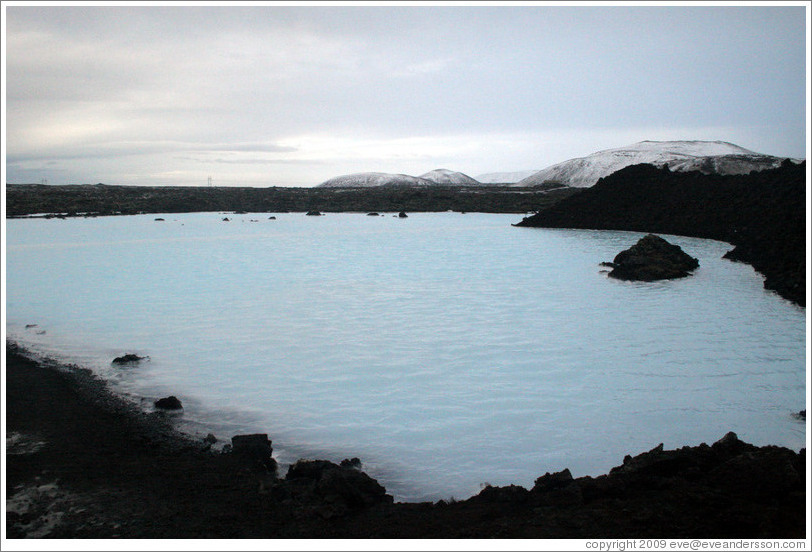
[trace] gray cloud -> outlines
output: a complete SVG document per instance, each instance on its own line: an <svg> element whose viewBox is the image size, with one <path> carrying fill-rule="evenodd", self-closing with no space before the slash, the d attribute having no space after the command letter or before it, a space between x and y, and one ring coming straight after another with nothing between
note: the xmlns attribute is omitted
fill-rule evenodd
<svg viewBox="0 0 812 552"><path fill-rule="evenodd" d="M537 168L602 149L624 145L619 139L721 139L769 154L805 157L806 84L804 7L442 7L438 6L376 7L130 7L90 5L73 7L17 6L7 7L7 144L9 181L55 167L47 162L65 162L51 180L71 178L84 182L99 170L122 183L138 174L159 174L178 183L198 182L199 175L219 167L225 179L314 184L345 171L382 170L420 174L439 165L469 173ZM251 165L279 168L271 173L240 172Z"/></svg>

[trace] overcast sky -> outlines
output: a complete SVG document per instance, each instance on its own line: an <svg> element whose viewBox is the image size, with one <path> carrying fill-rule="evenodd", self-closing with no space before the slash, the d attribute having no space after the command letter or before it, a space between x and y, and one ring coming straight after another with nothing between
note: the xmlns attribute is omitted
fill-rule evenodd
<svg viewBox="0 0 812 552"><path fill-rule="evenodd" d="M5 4L6 182L92 183L160 185L206 185L209 175L216 185L311 186L341 174L372 171L418 175L441 167L475 176L488 172L539 169L575 157L644 140L725 140L764 154L806 157L806 11L802 5L754 7L664 6L633 7L473 6L342 7L338 6L156 7L95 4L75 7Z"/></svg>

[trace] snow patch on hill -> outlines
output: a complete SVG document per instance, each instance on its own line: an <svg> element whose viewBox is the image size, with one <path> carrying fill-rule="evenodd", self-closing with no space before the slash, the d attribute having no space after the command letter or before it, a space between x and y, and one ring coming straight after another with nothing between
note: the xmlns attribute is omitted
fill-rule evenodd
<svg viewBox="0 0 812 552"><path fill-rule="evenodd" d="M463 173L444 169L436 169L418 177L402 174L371 172L357 173L335 177L320 184L319 187L345 187L350 188L387 186L436 186L441 185L452 186L481 186L480 182Z"/></svg>
<svg viewBox="0 0 812 552"><path fill-rule="evenodd" d="M585 157L572 159L546 168L516 183L515 186L533 186L548 182L556 182L575 187L588 187L593 185L601 178L630 165L646 163L661 167L667 165L671 170L680 171L698 170L707 174L746 174L753 170L763 170L779 166L784 158L760 154L731 143L722 141L644 141L624 147L599 151Z"/></svg>
<svg viewBox="0 0 812 552"><path fill-rule="evenodd" d="M481 174L475 177L476 180L484 184L509 184L518 182L538 172L538 168L534 170L530 170L509 172L498 172Z"/></svg>
<svg viewBox="0 0 812 552"><path fill-rule="evenodd" d="M438 184L447 185L452 185L475 186L482 184L466 174L446 169L436 169L434 170L419 176L419 178L429 180Z"/></svg>
<svg viewBox="0 0 812 552"><path fill-rule="evenodd" d="M330 179L320 184L319 187L345 187L349 188L370 187L394 185L419 186L428 186L437 185L432 181L403 174L397 174L374 172L364 172L338 176Z"/></svg>

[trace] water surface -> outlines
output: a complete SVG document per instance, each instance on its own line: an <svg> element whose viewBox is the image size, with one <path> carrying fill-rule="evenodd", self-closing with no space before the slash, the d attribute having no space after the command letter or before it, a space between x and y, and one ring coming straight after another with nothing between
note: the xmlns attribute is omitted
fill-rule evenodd
<svg viewBox="0 0 812 552"><path fill-rule="evenodd" d="M806 428L789 414L805 407L805 311L764 290L762 278L749 266L723 260L728 243L668 236L701 263L691 278L657 283L620 282L607 278L599 264L636 242L642 233L515 228L516 215L440 213L414 213L406 219L350 213L313 217L297 214L234 214L199 213L140 216L7 221L7 334L40 352L90 367L147 407L153 399L173 393L183 400L185 429L203 435L210 431L225 441L236 432L268 432L281 463L304 457L338 460L354 455L399 500L466 498L486 484L530 486L543 473L570 468L574 476L597 475L662 442L669 448L715 441L730 430L747 442L802 448ZM150 356L138 367L112 368L110 359L128 352Z"/></svg>

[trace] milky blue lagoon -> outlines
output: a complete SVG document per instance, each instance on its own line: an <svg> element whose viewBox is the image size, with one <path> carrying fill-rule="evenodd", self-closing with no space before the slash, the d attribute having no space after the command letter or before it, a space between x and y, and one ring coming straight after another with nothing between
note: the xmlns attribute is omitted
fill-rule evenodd
<svg viewBox="0 0 812 552"><path fill-rule="evenodd" d="M646 451L663 442L667 448L713 442L732 430L747 442L802 448L806 426L790 415L805 407L805 311L762 288L762 279L751 267L721 259L729 244L692 238L666 237L700 260L700 269L689 279L655 283L628 283L609 279L599 263L634 244L642 233L514 228L518 215L413 213L407 219L351 213L309 217L299 214L242 214L196 213L140 216L7 220L7 335L39 352L91 368L148 409L157 397L174 394L184 402L183 428L194 434L214 433L224 442L237 432L268 432L280 463L303 457L337 460L353 456L399 500L465 498L480 491L481 484L530 486L543 473L570 468L574 476L598 475L621 463L624 455ZM151 361L127 368L111 367L111 358L130 352L149 356Z"/></svg>

